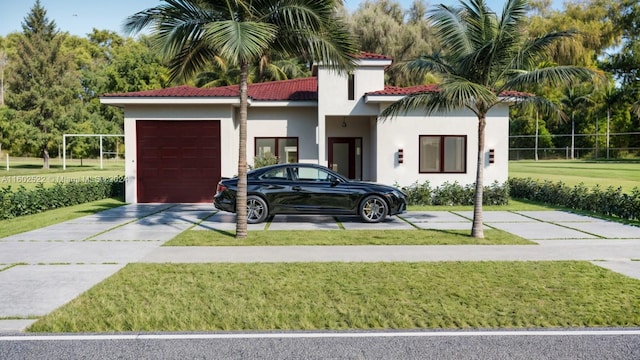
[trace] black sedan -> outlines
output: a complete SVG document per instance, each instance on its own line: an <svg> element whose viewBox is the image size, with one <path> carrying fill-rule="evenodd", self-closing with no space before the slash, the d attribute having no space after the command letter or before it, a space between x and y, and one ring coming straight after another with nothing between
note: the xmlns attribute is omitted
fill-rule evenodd
<svg viewBox="0 0 640 360"><path fill-rule="evenodd" d="M312 164L278 164L249 171L247 175L247 223L259 223L265 221L270 215L283 214L319 214L342 215L358 215L366 222L374 223L384 220L386 216L399 214L406 211L406 195L394 187L371 183L350 181L327 168ZM236 195L238 178L222 179L217 186L214 202L215 208L229 212L236 212Z"/></svg>

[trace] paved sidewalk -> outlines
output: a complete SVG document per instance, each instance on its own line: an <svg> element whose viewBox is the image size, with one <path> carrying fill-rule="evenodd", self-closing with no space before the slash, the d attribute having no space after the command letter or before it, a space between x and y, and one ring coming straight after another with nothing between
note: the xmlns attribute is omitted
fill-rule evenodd
<svg viewBox="0 0 640 360"><path fill-rule="evenodd" d="M0 239L0 318L12 320L0 320L0 332L19 332L40 317L63 305L132 262L286 262L325 261L394 261L585 260L640 280L640 228L559 211L484 212L485 227L504 230L533 241L539 245L495 246L488 245L426 246L288 246L252 247L160 247L163 243L184 231L235 230L235 215L216 212L210 204L132 204L29 232ZM339 231L365 229L385 230L392 229L432 229L451 230L471 228L471 212L428 211L424 212L410 212L399 217L393 217L380 224L364 224L356 217L312 216L276 216L270 224L249 225L249 230L316 230Z"/></svg>

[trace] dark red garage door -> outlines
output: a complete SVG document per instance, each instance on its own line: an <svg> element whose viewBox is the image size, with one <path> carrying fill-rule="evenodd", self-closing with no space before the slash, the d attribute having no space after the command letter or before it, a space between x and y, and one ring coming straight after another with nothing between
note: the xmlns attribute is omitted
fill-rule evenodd
<svg viewBox="0 0 640 360"><path fill-rule="evenodd" d="M138 201L143 203L152 202L210 202L221 175L220 126L220 121L141 121L136 121L137 141L137 191Z"/></svg>

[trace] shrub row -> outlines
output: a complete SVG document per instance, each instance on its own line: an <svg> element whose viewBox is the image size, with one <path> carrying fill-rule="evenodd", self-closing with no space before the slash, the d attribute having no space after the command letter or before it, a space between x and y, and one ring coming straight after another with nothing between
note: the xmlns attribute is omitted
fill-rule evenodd
<svg viewBox="0 0 640 360"><path fill-rule="evenodd" d="M475 184L471 184L463 186L456 182L452 183L446 183L438 187L432 188L426 180L423 184L415 183L409 186L400 188L407 196L407 201L409 205L473 205L475 201ZM493 184L484 187L483 200L483 205L504 205L508 204L509 196L509 187L508 183L501 184L494 182Z"/></svg>
<svg viewBox="0 0 640 360"><path fill-rule="evenodd" d="M35 214L48 210L79 204L112 197L121 197L124 193L124 177L113 177L108 179L102 178L97 178L82 182L61 182L49 187L44 187L44 184L37 184L35 188L31 189L27 189L23 186L18 187L16 191L10 186L0 189L0 219L9 219L24 215Z"/></svg>
<svg viewBox="0 0 640 360"><path fill-rule="evenodd" d="M640 220L640 190L637 186L629 193L623 193L622 187L615 188L611 186L604 190L598 186L589 188L582 184L571 187L561 182L554 183L548 180L541 182L528 178L509 178L510 195L514 198L533 201L551 205L566 207L572 209L585 211L607 216L617 217L628 220Z"/></svg>

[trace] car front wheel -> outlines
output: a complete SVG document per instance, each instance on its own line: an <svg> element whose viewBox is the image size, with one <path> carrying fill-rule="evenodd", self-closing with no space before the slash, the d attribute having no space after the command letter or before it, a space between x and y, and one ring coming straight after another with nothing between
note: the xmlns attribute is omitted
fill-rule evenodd
<svg viewBox="0 0 640 360"><path fill-rule="evenodd" d="M380 222L387 216L388 212L388 207L386 202L379 196L372 195L367 197L362 201L360 209L360 214L362 218L365 222L374 223Z"/></svg>
<svg viewBox="0 0 640 360"><path fill-rule="evenodd" d="M268 215L268 208L266 203L261 197L253 195L247 196L247 223L254 224L264 222Z"/></svg>

